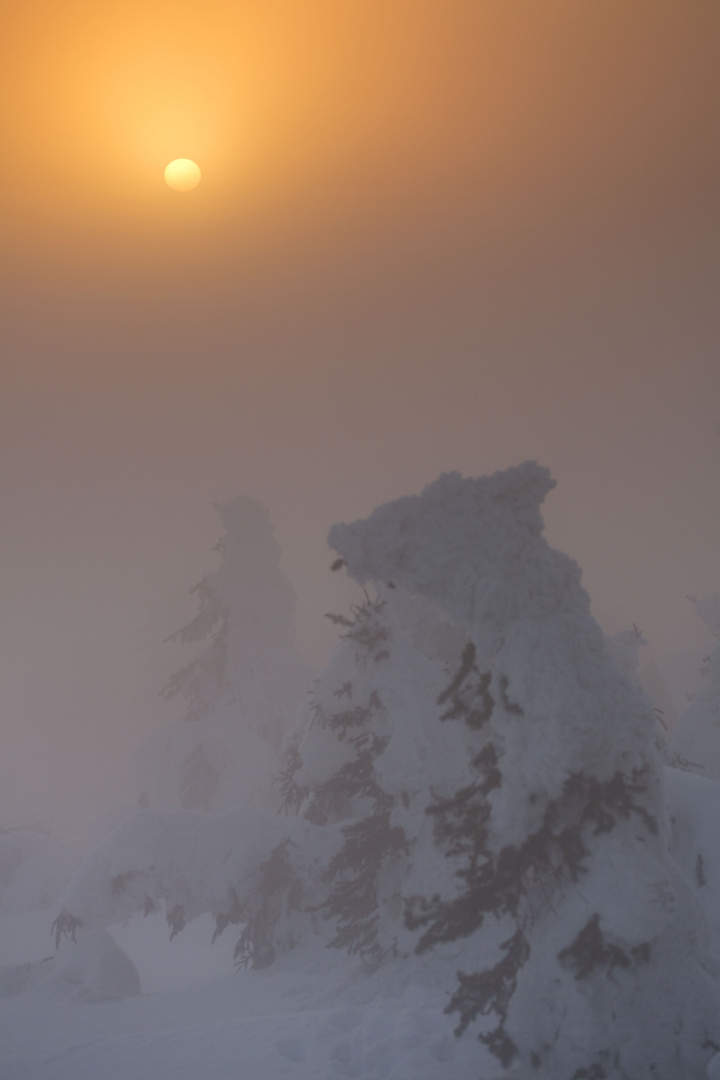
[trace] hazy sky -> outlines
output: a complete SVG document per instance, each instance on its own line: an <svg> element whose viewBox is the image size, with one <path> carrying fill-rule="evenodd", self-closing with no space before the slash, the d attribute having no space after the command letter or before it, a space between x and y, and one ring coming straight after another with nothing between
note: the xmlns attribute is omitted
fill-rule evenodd
<svg viewBox="0 0 720 1080"><path fill-rule="evenodd" d="M545 509L550 541L580 561L596 614L610 632L636 623L650 640L648 656L702 648L707 642L685 597L720 590L720 355L720 5L714 0L238 0L28 0L4 6L0 46L1 204L0 595L2 599L0 821L51 818L73 827L121 792L113 775L154 723L176 715L155 693L182 656L161 641L195 611L186 589L212 567L219 526L212 502L247 493L269 506L299 600L300 646L319 665L331 647L333 628L321 618L354 594L330 566L325 537L331 523L364 516L379 502L418 490L444 470L476 475L534 458L551 468L559 484ZM204 180L192 193L174 193L163 182L164 166L177 156L197 159Z"/></svg>

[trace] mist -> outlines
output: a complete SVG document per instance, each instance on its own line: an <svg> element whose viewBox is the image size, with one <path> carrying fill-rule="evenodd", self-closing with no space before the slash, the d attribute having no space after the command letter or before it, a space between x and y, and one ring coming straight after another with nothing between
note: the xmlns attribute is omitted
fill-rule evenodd
<svg viewBox="0 0 720 1080"><path fill-rule="evenodd" d="M0 50L0 603L0 1074L19 1080L179 1080L267 1077L462 1080L506 1074L703 1080L720 1077L720 788L720 561L720 308L718 304L720 8L713 0L394 0L107 0L27 0L4 11ZM195 160L203 178L192 192L170 191L163 171L177 157Z"/></svg>
<svg viewBox="0 0 720 1080"><path fill-rule="evenodd" d="M329 571L328 528L455 470L472 477L533 459L549 467L559 484L544 508L549 541L579 561L596 616L609 633L638 625L648 641L642 662L654 661L683 694L682 657L702 657L710 640L687 598L717 591L718 471L720 467L717 284L717 12L708 5L546 4L541 15L483 5L420 5L412 27L371 5L349 30L329 19L313 47L333 61L297 103L290 85L280 91L245 174L219 135L195 202L172 202L138 170L132 181L103 172L98 150L82 149L83 113L72 131L74 165L52 164L49 119L37 107L50 86L37 73L50 37L29 42L30 14L11 25L18 51L2 76L19 105L4 118L12 154L6 169L7 228L2 251L2 548L0 580L5 612L0 697L4 745L0 810L4 821L46 821L62 833L81 834L107 804L131 797L125 769L142 737L178 715L157 693L186 653L163 641L193 613L188 588L216 566L216 502L247 494L268 506L296 595L299 649L319 671L337 640L323 613L347 608L358 590ZM261 30L265 57L295 56L279 22ZM135 152L108 120L106 165ZM227 10L210 5L206 33L218 42ZM78 43L68 28L52 55L66 65ZM190 56L191 6L172 40ZM90 20L85 41L109 49ZM147 43L162 9L150 7Z"/></svg>

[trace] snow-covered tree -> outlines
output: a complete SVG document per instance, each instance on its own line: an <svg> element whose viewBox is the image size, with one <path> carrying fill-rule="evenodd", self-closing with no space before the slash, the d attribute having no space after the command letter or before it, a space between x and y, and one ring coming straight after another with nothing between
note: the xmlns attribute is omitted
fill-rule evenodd
<svg viewBox="0 0 720 1080"><path fill-rule="evenodd" d="M510 1075L558 1080L689 1080L701 1077L719 1038L717 987L706 965L707 927L685 879L669 855L660 761L655 745L656 719L648 700L619 667L591 614L576 563L550 548L542 536L541 501L554 484L545 468L530 463L477 481L446 474L422 493L380 507L365 521L333 527L329 540L360 584L390 582L421 595L468 628L469 639L456 672L439 698L439 726L460 726L472 738L469 781L449 795L436 795L427 806L439 846L446 854L446 874L407 908L410 926L422 931L420 950L463 939L467 961L449 1008L459 1015L459 1032L473 1025Z"/></svg>
<svg viewBox="0 0 720 1080"><path fill-rule="evenodd" d="M184 644L207 643L200 653L172 676L162 692L165 699L181 698L185 706L184 718L151 736L141 747L137 756L144 805L164 809L178 808L221 811L241 801L270 808L276 801L271 781L279 767L282 739L294 722L310 686L311 672L294 647L294 593L280 566L280 553L266 507L252 498L239 497L216 507L225 531L216 547L222 559L218 568L204 577L192 590L200 600L196 616L169 639Z"/></svg>
<svg viewBox="0 0 720 1080"><path fill-rule="evenodd" d="M704 660L702 672L704 676L703 684L681 717L673 734L671 747L680 758L688 763L688 768L712 779L720 780L720 643L718 643ZM720 593L705 600L696 602L696 610L715 638L720 638Z"/></svg>

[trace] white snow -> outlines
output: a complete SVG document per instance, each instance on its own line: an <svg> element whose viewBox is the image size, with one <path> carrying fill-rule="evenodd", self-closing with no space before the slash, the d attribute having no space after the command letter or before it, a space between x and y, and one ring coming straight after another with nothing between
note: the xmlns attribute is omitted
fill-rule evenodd
<svg viewBox="0 0 720 1080"><path fill-rule="evenodd" d="M159 918L154 926L131 926L122 941L140 969L161 970L171 948L175 957L172 984L124 1001L86 1002L36 993L0 999L0 1076L5 1080L174 1080L332 1080L348 1077L370 1080L477 1080L482 1054L472 1040L457 1040L452 1033L452 1023L441 1011L431 963L412 960L414 971L380 971L373 977L338 962L338 954L297 953L292 962L265 972L232 972L227 954L198 976L197 953L200 943L179 937L168 947L166 929ZM0 926L2 937L14 930L7 918Z"/></svg>
<svg viewBox="0 0 720 1080"><path fill-rule="evenodd" d="M232 971L233 936L230 929L211 945L213 922L209 915L195 919L171 943L163 915L134 916L126 926L112 925L111 933L139 970L143 994L120 1001L83 1002L66 997L31 994L0 998L0 1077L4 1080L210 1080L406 1080L495 1080L501 1074L491 1056L471 1037L455 1038L452 1020L441 1013L447 996L432 958L412 958L368 977L356 965L338 964L338 953L300 950L265 972ZM675 835L674 852L689 876L694 874L698 851L702 853L707 876L707 909L714 912L714 950L720 936L720 835L715 824L720 818L720 785L669 768L666 780ZM55 955L50 931L55 912L39 910L0 914L0 970ZM720 1058L708 1070L708 1078L720 1077Z"/></svg>

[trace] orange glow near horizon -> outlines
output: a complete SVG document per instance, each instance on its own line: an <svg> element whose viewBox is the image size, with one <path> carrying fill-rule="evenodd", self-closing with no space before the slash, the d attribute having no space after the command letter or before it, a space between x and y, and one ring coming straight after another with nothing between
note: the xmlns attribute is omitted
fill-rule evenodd
<svg viewBox="0 0 720 1080"><path fill-rule="evenodd" d="M438 3L388 5L378 2L337 6L321 0L231 3L226 0L95 4L87 0L36 0L13 13L0 48L6 129L10 137L14 173L9 194L16 214L35 228L43 221L57 227L117 229L176 226L162 177L166 162L181 156L203 161L206 178L194 212L208 219L312 196L317 184L343 192L372 186L378 174L425 155L435 142L434 162L441 164L467 117L452 115L458 103L437 107L455 73L453 26ZM494 62L491 40L483 74L474 62L468 70L494 107L481 109L480 131L466 132L481 148L483 131L489 148L512 110L514 70L522 64L523 42L509 72ZM488 35L498 30L485 13Z"/></svg>
<svg viewBox="0 0 720 1080"><path fill-rule="evenodd" d="M29 0L7 14L0 43L0 108L7 165L3 194L9 222L5 243L41 259L55 246L58 260L89 258L83 246L90 235L97 249L191 229L214 245L240 227L270 233L291 218L313 233L352 228L354 208L381 224L406 211L422 215L423 205L474 200L479 215L516 222L541 200L565 204L589 184L604 183L596 167L631 175L634 160L649 160L653 141L661 141L670 104L662 99L666 76L657 42L682 32L682 14L655 17L644 4L579 5L562 0L533 5L431 0L350 0L342 5L325 0L130 0L99 5L91 0ZM166 164L179 156L203 162L204 180L193 200L175 200L162 179Z"/></svg>
<svg viewBox="0 0 720 1080"><path fill-rule="evenodd" d="M116 786L141 739L165 721L157 691L176 669L162 640L194 613L186 588L209 570L218 526L210 505L244 493L268 505L298 601L299 647L318 665L326 663L336 630L322 615L356 602L330 567L325 538L331 522L363 518L382 502L421 489L443 471L485 475L532 457L550 467L559 484L547 506L547 539L580 563L595 613L610 634L636 624L681 658L705 632L684 596L718 591L720 324L717 285L720 242L720 0L31 0L6 0L0 32L0 396L3 636L0 658L0 808L5 822L94 815L137 798ZM169 189L163 171L178 157L196 161L203 181L187 195Z"/></svg>

